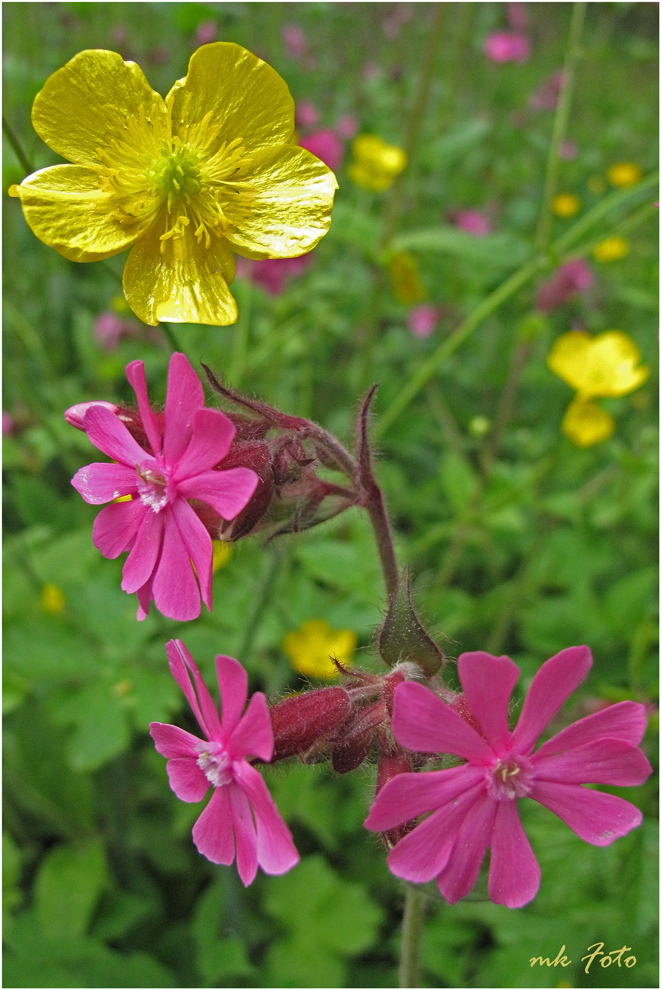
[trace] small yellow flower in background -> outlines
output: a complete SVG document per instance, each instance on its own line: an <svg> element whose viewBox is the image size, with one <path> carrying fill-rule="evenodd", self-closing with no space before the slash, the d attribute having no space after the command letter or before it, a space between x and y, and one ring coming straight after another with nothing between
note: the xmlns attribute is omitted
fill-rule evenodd
<svg viewBox="0 0 661 990"><path fill-rule="evenodd" d="M212 540L212 565L213 573L226 566L230 559L233 552L231 544L225 541Z"/></svg>
<svg viewBox="0 0 661 990"><path fill-rule="evenodd" d="M606 189L606 182L600 175L593 175L588 179L587 186L590 192L595 195L600 195L604 193Z"/></svg>
<svg viewBox="0 0 661 990"><path fill-rule="evenodd" d="M400 147L388 144L376 135L360 135L354 139L352 146L353 161L348 168L349 177L357 185L373 191L383 191L387 189L407 165L407 153Z"/></svg>
<svg viewBox="0 0 661 990"><path fill-rule="evenodd" d="M124 315L131 312L130 308L123 295L115 295L110 302L110 309L119 315Z"/></svg>
<svg viewBox="0 0 661 990"><path fill-rule="evenodd" d="M612 236L597 244L593 250L593 254L598 261L606 262L618 260L628 255L630 249L628 241L624 238L617 236Z"/></svg>
<svg viewBox="0 0 661 990"><path fill-rule="evenodd" d="M427 292L425 287L421 280L418 265L415 257L407 252L401 252L392 256L388 262L388 270L394 295L397 300L406 305L412 305L426 298Z"/></svg>
<svg viewBox="0 0 661 990"><path fill-rule="evenodd" d="M618 187L628 187L636 184L642 178L643 172L640 166L634 163L617 163L608 168L607 177L611 185Z"/></svg>
<svg viewBox="0 0 661 990"><path fill-rule="evenodd" d="M614 431L615 422L612 416L595 402L582 399L577 396L568 407L562 422L563 433L578 446L586 448L609 438Z"/></svg>
<svg viewBox="0 0 661 990"><path fill-rule="evenodd" d="M20 199L26 220L36 236L72 261L93 261L107 258L132 247L123 274L123 290L130 307L143 322L154 326L161 320L226 326L236 321L239 312L229 289L235 273L234 252L255 259L297 257L310 251L328 230L336 181L330 169L308 151L291 144L294 128L294 103L284 80L268 65L237 44L220 42L199 47L191 56L186 77L176 81L165 100L150 87L139 66L110 51L87 49L49 77L33 103L32 121L36 131L50 148L73 163L39 170L8 191Z"/></svg>
<svg viewBox="0 0 661 990"><path fill-rule="evenodd" d="M331 679L338 676L338 671L329 657L334 657L345 667L351 664L357 641L355 633L350 630L333 630L323 619L313 619L304 623L298 631L287 634L283 641L283 649L289 657L293 667L304 676L311 676L324 679Z"/></svg>
<svg viewBox="0 0 661 990"><path fill-rule="evenodd" d="M576 195L569 193L562 193L555 196L552 201L552 207L553 211L557 216L565 218L570 217L577 213L581 207L581 203L579 199Z"/></svg>
<svg viewBox="0 0 661 990"><path fill-rule="evenodd" d="M47 612L54 615L58 615L62 613L65 607L65 597L61 589L57 586L53 584L45 584L42 589L41 596L41 601L43 609Z"/></svg>

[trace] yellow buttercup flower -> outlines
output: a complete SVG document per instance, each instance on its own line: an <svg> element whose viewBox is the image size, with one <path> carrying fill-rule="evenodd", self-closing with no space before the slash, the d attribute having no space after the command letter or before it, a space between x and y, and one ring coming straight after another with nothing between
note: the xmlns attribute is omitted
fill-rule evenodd
<svg viewBox="0 0 661 990"><path fill-rule="evenodd" d="M107 258L131 247L122 281L127 303L144 323L154 325L163 321L226 325L235 322L239 313L229 288L236 272L232 251L253 259L296 257L311 250L328 230L336 181L332 172L310 152L291 144L294 128L294 103L285 82L270 66L237 44L221 42L199 47L191 57L186 77L176 82L165 99L151 89L139 66L105 50L84 50L49 78L33 103L32 118L34 128L50 148L73 163L40 170L9 191L20 198L25 218L36 236L73 261L92 261Z"/></svg>
<svg viewBox="0 0 661 990"><path fill-rule="evenodd" d="M609 438L614 431L615 423L613 417L596 403L590 400L585 400L577 396L569 405L563 418L562 427L564 434L578 446L586 448Z"/></svg>
<svg viewBox="0 0 661 990"><path fill-rule="evenodd" d="M354 161L348 166L348 172L351 179L355 184L372 191L385 191L406 166L407 162L406 152L400 147L388 144L376 135L360 135L352 142L352 150Z"/></svg>
<svg viewBox="0 0 661 990"><path fill-rule="evenodd" d="M41 596L41 603L44 610L49 613L54 615L58 615L62 613L65 607L65 597L62 591L57 585L51 584L45 584L42 589Z"/></svg>
<svg viewBox="0 0 661 990"><path fill-rule="evenodd" d="M322 619L313 619L304 623L298 631L287 634L283 641L283 649L290 659L293 667L302 675L326 679L331 679L338 676L338 671L330 657L334 657L345 667L351 664L357 641L355 633L350 630L334 630Z"/></svg>
<svg viewBox="0 0 661 990"><path fill-rule="evenodd" d="M593 250L593 254L598 261L605 262L619 260L624 257L629 253L629 242L624 238L617 236L612 236L597 244Z"/></svg>
<svg viewBox="0 0 661 990"><path fill-rule="evenodd" d="M388 269L395 298L400 302L406 305L412 305L426 298L427 292L425 287L420 278L418 265L415 257L407 252L399 252L391 257L388 263Z"/></svg>
<svg viewBox="0 0 661 990"><path fill-rule="evenodd" d="M212 540L212 567L213 573L226 566L232 555L232 545L225 541Z"/></svg>
<svg viewBox="0 0 661 990"><path fill-rule="evenodd" d="M609 330L595 337L583 331L570 331L557 339L546 361L550 369L577 391L582 399L623 396L636 389L646 381L649 375L649 368L640 364L640 351L632 339L618 330Z"/></svg>
<svg viewBox="0 0 661 990"><path fill-rule="evenodd" d="M629 187L639 182L642 177L643 172L640 166L634 163L616 163L609 168L607 174L608 181L614 186L619 187Z"/></svg>
<svg viewBox="0 0 661 990"><path fill-rule="evenodd" d="M579 211L581 204L579 199L576 195L569 193L562 193L555 196L552 201L552 207L553 211L557 216L565 218L572 216Z"/></svg>

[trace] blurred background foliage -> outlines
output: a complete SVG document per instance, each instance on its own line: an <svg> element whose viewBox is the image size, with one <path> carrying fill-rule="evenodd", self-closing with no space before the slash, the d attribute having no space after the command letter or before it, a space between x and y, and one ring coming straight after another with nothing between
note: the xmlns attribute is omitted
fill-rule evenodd
<svg viewBox="0 0 661 990"><path fill-rule="evenodd" d="M35 240L6 190L25 173L7 139L3 156L5 297L3 346L4 640L4 981L6 986L395 986L403 888L387 871L384 849L361 826L374 791L373 767L339 778L324 766L267 769L267 781L303 855L301 865L281 879L262 876L245 892L234 870L212 866L195 852L189 831L201 808L176 801L146 729L153 719L194 726L167 668L163 643L174 635L183 638L211 684L215 653L236 655L271 699L304 685L282 649L283 637L315 617L358 635L358 663L377 664L371 643L385 603L369 522L355 509L318 529L266 546L257 537L239 542L214 579L214 612L181 626L155 613L137 624L135 601L120 591L121 562L103 560L90 541L94 510L71 489L70 478L94 453L85 435L64 424L63 409L91 397L131 401L123 366L140 356L145 362L151 395L163 401L170 347L163 333L131 322L114 343L99 331L99 316L117 309L122 260L76 266ZM450 657L477 648L510 654L522 669L520 691L547 657L571 643L591 645L595 667L562 718L581 717L606 702L632 698L648 705L647 754L653 757L658 724L656 648L656 373L633 395L604 402L618 424L609 441L580 450L560 433L571 391L544 363L555 338L572 328L622 330L638 343L645 364L657 367L657 224L653 217L629 233L629 254L605 264L591 258L594 286L541 315L535 295L554 264L495 311L444 363L379 439L378 475L394 522L399 559L412 565L416 601ZM410 307L396 299L380 247L384 214L391 224L393 196L352 186L347 143L332 227L307 266L271 295L245 270L233 285L242 316L234 328L177 327L178 337L195 366L201 359L234 384L295 414L311 417L350 444L358 401L372 381L380 382L374 425L421 365L484 297L531 255L554 114L530 98L564 63L571 4L529 4L530 60L499 65L483 53L485 37L507 27L505 4L448 4L414 160L402 186L391 248L410 253L437 325L426 338L410 332ZM436 4L232 3L4 3L4 115L34 169L57 161L30 128L30 105L47 76L82 48L111 48L140 63L153 87L166 94L200 42L237 41L270 62L285 78L297 103L311 102L326 130L351 116L362 131L403 147ZM656 793L654 779L622 793L645 811L643 826L605 850L585 845L547 810L523 803L524 822L543 870L540 894L526 909L510 911L473 895L453 908L430 899L424 935L422 986L657 986ZM567 138L575 146L560 164L558 190L579 197L578 217L553 219L552 239L608 194L607 171L614 162L636 162L646 175L657 165L657 5L651 3L590 3ZM631 945L637 966L584 972L581 956L599 940L609 950ZM494 233L460 237L451 217L460 209L480 210ZM555 955L564 943L573 964L562 972L529 968L532 955ZM593 232L603 239L644 200L634 200Z"/></svg>

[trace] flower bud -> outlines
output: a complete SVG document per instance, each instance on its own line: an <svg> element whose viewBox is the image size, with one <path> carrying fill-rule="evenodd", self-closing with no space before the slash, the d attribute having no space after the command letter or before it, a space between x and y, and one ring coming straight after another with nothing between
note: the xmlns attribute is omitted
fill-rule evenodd
<svg viewBox="0 0 661 990"><path fill-rule="evenodd" d="M84 418L87 411L93 407L100 407L108 409L114 413L119 413L119 407L110 402L99 400L78 403L67 409L63 415L67 423L84 432L85 431L84 422Z"/></svg>
<svg viewBox="0 0 661 990"><path fill-rule="evenodd" d="M269 708L274 738L274 754L271 762L292 756L304 754L313 744L333 731L339 729L349 715L351 704L348 692L339 686L314 690L287 698Z"/></svg>

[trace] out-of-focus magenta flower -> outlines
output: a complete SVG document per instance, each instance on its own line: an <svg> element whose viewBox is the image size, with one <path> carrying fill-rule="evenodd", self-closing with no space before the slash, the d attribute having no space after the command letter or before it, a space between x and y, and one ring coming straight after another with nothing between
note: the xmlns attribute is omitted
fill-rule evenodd
<svg viewBox="0 0 661 990"><path fill-rule="evenodd" d="M187 699L205 737L201 739L176 726L156 722L150 723L150 732L158 752L168 760L167 770L171 788L180 800L191 803L202 801L209 788L214 787L211 799L193 827L193 840L199 852L215 864L231 865L236 857L238 872L245 886L252 884L259 865L266 874L281 875L300 861L289 830L281 817L261 775L248 761L248 755L269 763L273 755L274 737L265 697L261 691L253 694L245 712L248 682L246 671L236 659L220 655L215 658L221 701L220 717L197 667L182 641L172 639L166 646L171 672Z"/></svg>
<svg viewBox="0 0 661 990"><path fill-rule="evenodd" d="M333 131L326 129L307 135L299 140L299 146L307 150L317 157L333 171L337 170L341 164L344 152L344 147L342 142Z"/></svg>
<svg viewBox="0 0 661 990"><path fill-rule="evenodd" d="M335 128L335 132L340 139L349 140L357 134L358 130L358 123L356 119L353 115L345 115L339 119Z"/></svg>
<svg viewBox="0 0 661 990"><path fill-rule="evenodd" d="M564 75L562 70L559 70L547 80L542 83L540 87L531 94L528 100L528 105L530 109L537 112L556 109L560 91L563 85Z"/></svg>
<svg viewBox="0 0 661 990"><path fill-rule="evenodd" d="M491 60L500 63L512 62L525 63L530 57L531 51L530 40L526 35L509 32L494 32L487 37L484 44L484 51Z"/></svg>
<svg viewBox="0 0 661 990"><path fill-rule="evenodd" d="M508 25L512 31L519 32L526 32L529 20L528 15L527 4L523 2L510 2L506 4L506 14Z"/></svg>
<svg viewBox="0 0 661 990"><path fill-rule="evenodd" d="M84 419L87 412L90 408L95 407L104 408L114 414L119 411L119 407L113 403L102 400L96 400L92 401L79 403L67 409L64 414L65 421L69 424L82 431L85 431Z"/></svg>
<svg viewBox="0 0 661 990"><path fill-rule="evenodd" d="M479 211L470 209L459 209L450 212L449 217L452 223L457 227L465 232L478 237L488 236L492 231L492 227L490 221L484 214Z"/></svg>
<svg viewBox="0 0 661 990"><path fill-rule="evenodd" d="M525 905L538 893L541 871L519 818L517 800L527 796L554 812L585 842L605 847L641 823L641 811L618 796L581 787L584 782L631 787L645 782L652 768L638 747L646 727L644 706L627 700L571 724L532 753L538 737L593 664L587 646L567 648L544 663L534 678L514 731L508 729L508 705L520 669L506 656L496 657L480 651L459 656L458 667L467 719L423 685L409 681L395 688L392 728L396 742L412 752L457 754L467 762L447 770L398 775L381 789L364 825L371 830L384 832L431 811L432 815L399 840L387 858L392 873L414 883L436 879L441 894L452 904L470 892L487 849L491 847L488 890L492 901L514 908Z"/></svg>
<svg viewBox="0 0 661 990"><path fill-rule="evenodd" d="M115 313L107 311L100 314L94 321L93 332L98 344L103 350L110 351L116 349L121 338L134 335L136 331L136 325L128 320L123 319Z"/></svg>
<svg viewBox="0 0 661 990"><path fill-rule="evenodd" d="M200 23L197 28L195 34L195 41L199 46L211 43L215 40L217 31L215 21L207 20Z"/></svg>
<svg viewBox="0 0 661 990"><path fill-rule="evenodd" d="M564 160L572 160L578 155L578 148L575 142L567 140L562 142L558 151L559 157Z"/></svg>
<svg viewBox="0 0 661 990"><path fill-rule="evenodd" d="M201 383L184 354L175 353L170 360L164 418L158 417L149 405L143 361L132 361L125 370L135 392L148 450L140 446L116 414L99 402L91 403L84 414L83 427L92 443L116 463L93 463L79 470L71 481L88 504L114 503L101 511L94 522L93 543L105 557L113 559L130 550L123 569L122 590L138 594L138 619L146 618L152 598L161 613L180 622L194 619L201 613L200 597L211 610L212 544L210 535L188 500L195 500L211 507L224 519L231 520L247 505L258 483L258 475L249 468L216 469L228 453L236 428L222 412L204 408L204 393ZM130 495L130 500L116 502Z"/></svg>
<svg viewBox="0 0 661 990"><path fill-rule="evenodd" d="M9 435L13 432L14 428L14 421L12 415L3 409L2 414L2 435Z"/></svg>
<svg viewBox="0 0 661 990"><path fill-rule="evenodd" d="M237 258L237 267L236 271L238 276L248 278L271 295L278 295L282 293L290 279L299 276L309 267L313 260L313 250L305 255L289 259L267 259L257 260L241 259Z"/></svg>
<svg viewBox="0 0 661 990"><path fill-rule="evenodd" d="M297 127L313 127L319 122L319 114L317 108L309 101L301 101L296 104L295 117L295 122Z"/></svg>
<svg viewBox="0 0 661 990"><path fill-rule="evenodd" d="M306 55L308 47L304 31L300 26L293 24L288 24L283 27L282 32L282 39L285 46L286 54L291 58L295 60L301 59Z"/></svg>
<svg viewBox="0 0 661 990"><path fill-rule="evenodd" d="M410 310L407 316L407 321L410 332L416 337L421 338L426 338L430 336L437 326L439 315L437 307L429 305L420 305Z"/></svg>
<svg viewBox="0 0 661 990"><path fill-rule="evenodd" d="M549 312L563 304L577 294L590 288L594 281L594 276L588 264L582 259L576 259L560 266L549 280L540 285L537 296L537 308L543 312Z"/></svg>

